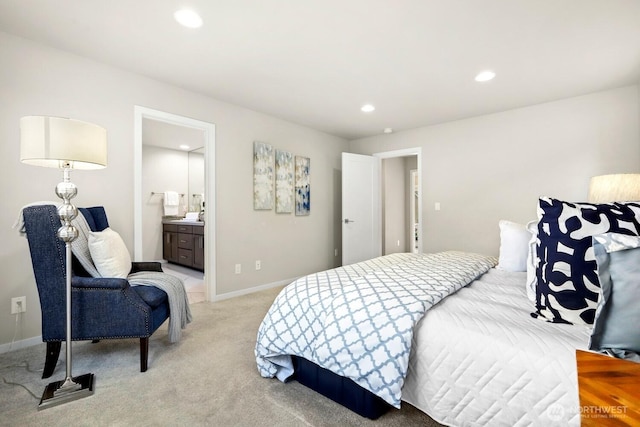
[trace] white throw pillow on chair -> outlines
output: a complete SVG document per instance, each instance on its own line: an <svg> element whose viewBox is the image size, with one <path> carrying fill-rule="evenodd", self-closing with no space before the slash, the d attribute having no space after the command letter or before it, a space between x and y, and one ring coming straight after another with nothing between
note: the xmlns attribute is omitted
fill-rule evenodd
<svg viewBox="0 0 640 427"><path fill-rule="evenodd" d="M119 234L110 228L107 228L100 232L90 232L88 239L89 249L94 264L102 277L126 278L131 270L131 258L127 248L124 242Z"/></svg>

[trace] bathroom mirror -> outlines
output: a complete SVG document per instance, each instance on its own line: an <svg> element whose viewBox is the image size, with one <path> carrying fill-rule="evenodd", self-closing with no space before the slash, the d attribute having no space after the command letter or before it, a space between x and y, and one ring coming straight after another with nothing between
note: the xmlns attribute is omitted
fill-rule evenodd
<svg viewBox="0 0 640 427"><path fill-rule="evenodd" d="M199 212L204 209L205 203L204 192L205 194L205 170L204 147L197 148L188 152L188 198L187 207L189 212Z"/></svg>

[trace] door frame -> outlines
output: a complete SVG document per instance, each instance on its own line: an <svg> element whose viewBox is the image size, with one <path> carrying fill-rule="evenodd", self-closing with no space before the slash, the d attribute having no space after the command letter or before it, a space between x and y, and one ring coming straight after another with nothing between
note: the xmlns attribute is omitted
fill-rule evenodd
<svg viewBox="0 0 640 427"><path fill-rule="evenodd" d="M410 199L410 225L414 225L417 219L419 226L421 217L416 215L416 207L419 208L420 204L416 199L413 192L417 192L419 198L421 193L415 183L417 177L418 184L419 186L420 179L417 169L412 169L409 171L410 189L409 193ZM410 237L412 252L418 252L419 247L416 247L416 237L415 232L410 232ZM418 238L418 244L420 241Z"/></svg>
<svg viewBox="0 0 640 427"><path fill-rule="evenodd" d="M372 156L382 159L386 159L403 157L416 156L417 158L417 173L419 177L418 182L418 214L419 218L418 235L418 252L423 253L423 235L422 231L423 227L423 207L422 198L423 194L422 187L422 147L416 147L376 153L372 154ZM382 201L380 201L380 209L382 209Z"/></svg>
<svg viewBox="0 0 640 427"><path fill-rule="evenodd" d="M215 177L215 124L141 106L135 105L134 110L134 254L134 260L141 261L143 256L142 241L142 205L143 201L142 194L142 119L149 119L163 122L179 126L194 128L203 131L204 135L205 179L205 195L206 207L204 216L205 224L205 246L206 250L204 283L205 287L205 297L206 301L212 301L216 294L216 228Z"/></svg>

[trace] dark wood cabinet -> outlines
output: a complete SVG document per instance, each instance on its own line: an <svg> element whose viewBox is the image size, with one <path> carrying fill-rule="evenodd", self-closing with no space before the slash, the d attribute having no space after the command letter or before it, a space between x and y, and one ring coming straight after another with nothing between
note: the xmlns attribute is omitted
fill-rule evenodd
<svg viewBox="0 0 640 427"><path fill-rule="evenodd" d="M167 224L163 224L163 258L170 262L177 263L178 261L177 229L177 225Z"/></svg>
<svg viewBox="0 0 640 427"><path fill-rule="evenodd" d="M168 224L163 224L163 256L167 261L200 270L204 272L204 225Z"/></svg>
<svg viewBox="0 0 640 427"><path fill-rule="evenodd" d="M193 231L193 266L198 269L204 271L204 226L194 226Z"/></svg>

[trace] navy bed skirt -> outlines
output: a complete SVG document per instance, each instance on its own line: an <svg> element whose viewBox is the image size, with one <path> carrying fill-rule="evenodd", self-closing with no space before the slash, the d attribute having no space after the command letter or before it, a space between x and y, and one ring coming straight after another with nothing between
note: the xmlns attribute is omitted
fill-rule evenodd
<svg viewBox="0 0 640 427"><path fill-rule="evenodd" d="M291 378L296 380L307 387L329 398L364 417L371 419L376 419L393 407L379 397L369 391L362 388L350 379L340 376L309 361L304 358L296 356L292 356L295 373Z"/></svg>

